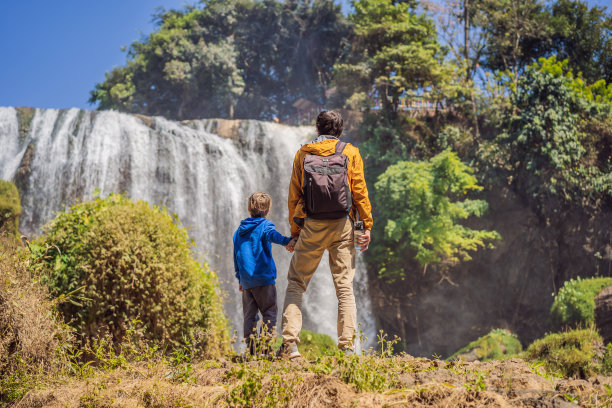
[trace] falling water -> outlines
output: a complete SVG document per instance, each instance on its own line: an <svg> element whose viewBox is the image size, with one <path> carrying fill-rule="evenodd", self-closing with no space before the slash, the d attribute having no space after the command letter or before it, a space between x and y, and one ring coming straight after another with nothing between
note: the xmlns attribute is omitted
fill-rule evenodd
<svg viewBox="0 0 612 408"><path fill-rule="evenodd" d="M293 157L298 148L313 137L312 128L300 128L256 121L201 120L184 122L173 122L160 117L148 117L103 111L0 108L0 178L15 181L20 188L22 202L21 231L28 235L38 235L41 227L52 218L55 212L75 203L77 199L91 199L97 189L103 197L112 192L126 193L130 198L161 205L176 213L195 241L201 254L217 272L228 295L225 308L239 334L242 320L240 298L233 272L232 235L242 218L247 218L246 199L251 192L264 191L271 195L274 203L269 216L282 234L289 235L286 201ZM337 302L326 256L310 285L304 301L304 327L336 337ZM362 262L358 259L355 286L358 309L358 319L367 337L371 340L376 336L367 288L367 277ZM275 244L273 251L279 273L277 284L280 303L284 298L290 254Z"/></svg>

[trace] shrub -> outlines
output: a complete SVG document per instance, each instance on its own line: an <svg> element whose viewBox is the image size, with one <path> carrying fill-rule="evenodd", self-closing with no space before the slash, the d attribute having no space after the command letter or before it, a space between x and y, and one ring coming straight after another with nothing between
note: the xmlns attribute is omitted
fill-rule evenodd
<svg viewBox="0 0 612 408"><path fill-rule="evenodd" d="M468 344L452 355L449 360L458 359L478 360L482 361L497 360L510 357L522 352L522 346L516 335L504 329L494 329L489 333Z"/></svg>
<svg viewBox="0 0 612 408"><path fill-rule="evenodd" d="M0 235L0 309L0 405L20 399L23 394L33 387L37 377L59 367L58 353L70 343L70 332L62 323L54 309L52 302L48 300L48 291L38 283L32 280L27 268L27 257L20 249L20 243L14 236Z"/></svg>
<svg viewBox="0 0 612 408"><path fill-rule="evenodd" d="M83 340L91 340L104 334L110 335L115 345L122 342L128 323L136 319L146 326L145 338L169 345L178 345L187 337L191 329L199 326L207 331L206 343L201 345L210 353L218 353L226 348L227 322L222 312L217 277L207 264L201 265L192 256L193 243L184 228L177 226L173 217L165 210L142 201L134 202L121 195L113 194L104 199L96 198L92 201L80 203L57 215L44 229L45 233L32 244L34 267L48 286L53 296L69 298L60 308L67 321L74 325Z"/></svg>
<svg viewBox="0 0 612 408"><path fill-rule="evenodd" d="M586 378L601 372L605 372L606 368L603 362L611 359L606 354L606 349L601 338L594 328L589 328L550 334L543 338L535 341L527 349L524 356L526 360L541 362L548 371L558 373L566 377L575 377Z"/></svg>
<svg viewBox="0 0 612 408"><path fill-rule="evenodd" d="M15 185L8 181L0 180L0 230L5 230L11 234L17 235L18 233L19 216L21 212L20 200L18 191Z"/></svg>
<svg viewBox="0 0 612 408"><path fill-rule="evenodd" d="M579 326L588 327L594 323L595 296L606 286L612 285L612 278L594 278L582 279L579 277L575 280L571 279L564 284L555 297L553 304L550 311L550 324L552 329L556 330L566 327L575 328Z"/></svg>

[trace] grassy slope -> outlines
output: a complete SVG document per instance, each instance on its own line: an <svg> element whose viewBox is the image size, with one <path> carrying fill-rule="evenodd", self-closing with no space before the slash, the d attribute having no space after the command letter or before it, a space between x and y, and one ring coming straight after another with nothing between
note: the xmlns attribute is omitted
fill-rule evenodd
<svg viewBox="0 0 612 408"><path fill-rule="evenodd" d="M261 361L237 364L220 360L173 364L167 360L154 360L128 364L113 370L86 369L81 377L56 378L53 382L27 394L17 407L158 407L206 407L243 406L338 407L342 406L365 407L402 405L415 406L480 406L497 407L533 405L556 406L562 401L600 407L612 405L612 377L595 377L588 380L563 379L548 375L541 366L515 359L482 363L448 362L403 356L390 357L338 356L322 357L313 362L273 362Z"/></svg>

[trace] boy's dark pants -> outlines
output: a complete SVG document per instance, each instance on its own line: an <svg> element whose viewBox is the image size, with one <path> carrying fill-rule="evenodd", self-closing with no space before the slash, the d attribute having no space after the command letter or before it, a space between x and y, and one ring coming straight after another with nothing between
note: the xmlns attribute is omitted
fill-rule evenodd
<svg viewBox="0 0 612 408"><path fill-rule="evenodd" d="M262 334L266 333L268 339L271 339L273 331L277 321L277 299L276 286L273 284L243 290L242 294L244 321L244 336L248 346L248 349L253 355L255 351L255 343L250 340L250 335L257 337L256 329L258 317L257 315L258 311L261 312L263 322L262 329Z"/></svg>

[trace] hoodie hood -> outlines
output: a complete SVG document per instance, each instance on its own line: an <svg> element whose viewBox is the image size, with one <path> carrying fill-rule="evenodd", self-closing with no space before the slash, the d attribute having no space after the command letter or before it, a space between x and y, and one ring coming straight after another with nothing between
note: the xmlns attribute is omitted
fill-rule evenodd
<svg viewBox="0 0 612 408"><path fill-rule="evenodd" d="M245 236L250 233L256 228L263 223L266 219L262 217L260 217L254 218L253 217L242 220L240 225L238 229L238 234L241 236Z"/></svg>
<svg viewBox="0 0 612 408"><path fill-rule="evenodd" d="M334 138L332 138L317 142L309 143L302 146L301 150L309 153L314 154L321 156L329 156L335 153L335 147L339 140Z"/></svg>

